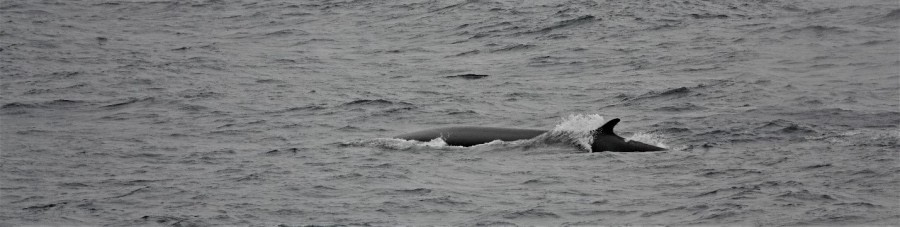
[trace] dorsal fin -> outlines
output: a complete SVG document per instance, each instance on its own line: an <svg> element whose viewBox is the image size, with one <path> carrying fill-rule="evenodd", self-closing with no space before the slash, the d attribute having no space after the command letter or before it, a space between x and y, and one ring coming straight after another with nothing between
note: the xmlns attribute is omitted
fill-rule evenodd
<svg viewBox="0 0 900 227"><path fill-rule="evenodd" d="M620 120L621 119L616 118L609 121L602 126L597 129L596 132L597 134L606 135L616 135L613 130L616 125Z"/></svg>

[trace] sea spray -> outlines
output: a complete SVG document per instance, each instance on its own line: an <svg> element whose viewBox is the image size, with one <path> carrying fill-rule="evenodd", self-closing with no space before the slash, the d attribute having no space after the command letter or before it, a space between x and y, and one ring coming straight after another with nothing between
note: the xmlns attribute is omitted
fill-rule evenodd
<svg viewBox="0 0 900 227"><path fill-rule="evenodd" d="M630 136L625 138L626 141L630 141L632 140L637 141L648 144L667 149L671 149L664 143L664 140L662 136L658 134L645 132L637 132Z"/></svg>
<svg viewBox="0 0 900 227"><path fill-rule="evenodd" d="M449 148L463 148L456 146L450 146L441 138L437 138L427 142L392 138L377 138L373 139L367 139L345 142L339 144L342 146L369 147L378 147L393 150L407 150L415 148L431 148L443 150Z"/></svg>
<svg viewBox="0 0 900 227"><path fill-rule="evenodd" d="M562 118L560 123L559 123L549 132L539 138L544 141L549 142L555 141L571 143L586 151L591 151L591 143L593 142L592 131L601 126L606 122L604 118L597 114L572 114Z"/></svg>

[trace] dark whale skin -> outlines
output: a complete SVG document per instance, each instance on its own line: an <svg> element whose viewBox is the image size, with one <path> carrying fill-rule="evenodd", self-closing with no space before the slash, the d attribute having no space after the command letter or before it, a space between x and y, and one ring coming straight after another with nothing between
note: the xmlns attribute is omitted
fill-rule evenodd
<svg viewBox="0 0 900 227"><path fill-rule="evenodd" d="M430 141L437 138L442 138L448 145L457 146L472 146L487 143L495 140L510 141L530 139L547 132L547 130L525 129L490 127L466 126L451 127L438 128L420 131L399 135L393 138L421 141Z"/></svg>
<svg viewBox="0 0 900 227"><path fill-rule="evenodd" d="M591 147L592 152L612 151L615 152L637 152L660 151L664 151L666 149L647 144L632 140L628 141L614 133L613 129L620 120L617 118L609 121L599 128L593 131L593 139Z"/></svg>

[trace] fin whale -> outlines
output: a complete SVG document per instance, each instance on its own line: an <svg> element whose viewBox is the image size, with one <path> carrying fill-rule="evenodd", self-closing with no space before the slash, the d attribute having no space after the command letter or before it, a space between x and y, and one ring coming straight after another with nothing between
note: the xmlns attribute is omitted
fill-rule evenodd
<svg viewBox="0 0 900 227"><path fill-rule="evenodd" d="M408 133L395 136L394 138L419 141L430 141L437 138L442 138L448 145L457 146L472 146L487 143L495 140L508 141L522 140L534 138L549 131L547 130L489 127L467 126L461 126L457 127L449 127L432 129ZM635 141L627 141L622 137L615 134L613 129L621 120L617 118L609 121L597 129L592 131L593 140L591 146L591 152L613 151L616 152L633 152L662 151L666 149Z"/></svg>

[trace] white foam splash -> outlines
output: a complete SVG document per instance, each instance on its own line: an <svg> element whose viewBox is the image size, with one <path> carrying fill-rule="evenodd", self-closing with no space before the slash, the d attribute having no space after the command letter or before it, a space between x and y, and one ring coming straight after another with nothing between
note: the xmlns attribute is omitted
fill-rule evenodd
<svg viewBox="0 0 900 227"><path fill-rule="evenodd" d="M448 145L442 138L437 138L430 141L425 142L412 140L408 140L393 138L376 138L372 139L353 141L341 144L347 146L360 146L379 147L394 150L406 150L414 148L422 148L422 147L443 149L457 147Z"/></svg>
<svg viewBox="0 0 900 227"><path fill-rule="evenodd" d="M572 114L562 118L560 123L559 123L549 132L547 136L558 139L562 139L564 138L575 144L585 150L590 151L592 142L593 142L592 131L603 125L606 121L603 117L597 114Z"/></svg>
<svg viewBox="0 0 900 227"><path fill-rule="evenodd" d="M450 146L442 139L445 137L441 136L443 137L439 137L427 142L419 142L416 144L422 146L427 147L443 147ZM415 141L410 141L413 142L417 142Z"/></svg>
<svg viewBox="0 0 900 227"><path fill-rule="evenodd" d="M561 122L555 126L546 139L562 140L571 142L585 150L590 151L593 140L592 132L603 125L608 122L603 117L597 114L573 114L563 118ZM670 148L665 144L662 136L654 133L638 132L624 139L627 141L633 140L667 149Z"/></svg>
<svg viewBox="0 0 900 227"><path fill-rule="evenodd" d="M627 141L635 140L646 144L650 144L658 147L666 149L670 149L664 142L664 140L662 136L657 134L644 132L638 132L624 139Z"/></svg>

